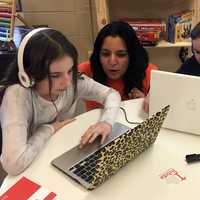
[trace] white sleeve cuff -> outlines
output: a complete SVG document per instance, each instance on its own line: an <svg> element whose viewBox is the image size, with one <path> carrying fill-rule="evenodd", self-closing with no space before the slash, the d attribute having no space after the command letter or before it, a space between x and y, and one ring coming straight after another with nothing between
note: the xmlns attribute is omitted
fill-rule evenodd
<svg viewBox="0 0 200 200"><path fill-rule="evenodd" d="M55 130L52 125L48 124L44 124L41 126L46 127L49 129L50 129L50 133L52 136L55 132Z"/></svg>

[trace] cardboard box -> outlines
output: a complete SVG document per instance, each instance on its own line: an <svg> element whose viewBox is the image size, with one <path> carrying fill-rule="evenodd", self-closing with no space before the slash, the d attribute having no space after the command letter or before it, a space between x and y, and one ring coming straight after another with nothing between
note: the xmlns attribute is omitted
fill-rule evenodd
<svg viewBox="0 0 200 200"><path fill-rule="evenodd" d="M190 36L192 28L192 23L193 11L191 10L188 10L184 11L170 15L168 19L168 41L172 43L181 42L185 40L190 38Z"/></svg>
<svg viewBox="0 0 200 200"><path fill-rule="evenodd" d="M153 19L137 18L132 18L124 17L119 19L128 23L133 27L135 31L147 31L147 32L151 31L156 32L156 31L161 32L165 32L166 30L166 24L163 20L159 19Z"/></svg>
<svg viewBox="0 0 200 200"><path fill-rule="evenodd" d="M130 24L132 27L136 32L138 38L142 44L142 45L149 46L154 46L159 42L161 34L162 33L166 32L166 24L163 20L159 19L150 19L138 18L134 18L122 17L124 18L120 18L120 20L124 21Z"/></svg>

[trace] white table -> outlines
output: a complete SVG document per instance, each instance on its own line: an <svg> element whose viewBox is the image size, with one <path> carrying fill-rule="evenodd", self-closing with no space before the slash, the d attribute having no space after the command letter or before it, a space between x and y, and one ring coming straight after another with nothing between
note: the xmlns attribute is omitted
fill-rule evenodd
<svg viewBox="0 0 200 200"><path fill-rule="evenodd" d="M111 199L120 200L124 199L129 200L138 199L161 200L172 200L179 199L183 200L194 199L198 199L200 195L200 162L190 165L187 164L184 159L186 154L198 152L200 153L200 136L198 136L172 131L165 129L161 129L159 136L153 146L134 160L130 162L116 174L95 190L91 191L87 191L80 185L52 166L50 163L54 158L78 144L81 135L82 135L89 125L95 123L100 115L100 110L98 109L77 116L77 120L63 128L56 134L52 137L46 146L29 168L20 175L15 177L9 176L6 177L4 182L0 189L0 195L4 192L20 178L24 176L34 181L39 184L44 186L56 193L57 195L56 199L63 200L69 199L76 200L106 200ZM142 121L144 116L141 107L142 103L142 99L138 99L136 100L130 100L122 103L127 112L129 120L134 121ZM161 179L160 176L170 168L176 169L181 177L186 177L186 180L182 180L177 176L169 176L165 179ZM118 121L132 127L134 126L129 124L125 121L124 114L120 111L117 121Z"/></svg>

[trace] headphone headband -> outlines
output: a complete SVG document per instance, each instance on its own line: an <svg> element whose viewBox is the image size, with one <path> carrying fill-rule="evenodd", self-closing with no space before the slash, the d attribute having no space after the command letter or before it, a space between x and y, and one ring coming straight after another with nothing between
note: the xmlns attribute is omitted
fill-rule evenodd
<svg viewBox="0 0 200 200"><path fill-rule="evenodd" d="M30 38L35 34L43 30L49 29L51 28L43 27L41 28L37 28L32 30L27 34L25 36L22 40L18 49L18 53L17 57L18 63L18 76L21 83L24 87L29 87L33 86L34 82L34 81L30 79L24 69L24 61L23 63L24 51L26 46Z"/></svg>

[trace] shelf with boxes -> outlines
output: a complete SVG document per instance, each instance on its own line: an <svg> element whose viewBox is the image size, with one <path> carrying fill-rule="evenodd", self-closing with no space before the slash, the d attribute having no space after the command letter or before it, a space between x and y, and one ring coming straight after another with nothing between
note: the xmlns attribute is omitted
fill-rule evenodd
<svg viewBox="0 0 200 200"><path fill-rule="evenodd" d="M143 38L148 37L155 42L147 46L163 48L168 47L187 47L191 46L191 42L189 38L190 31L193 25L197 23L200 19L200 4L199 0L188 0L190 1L182 0L151 0L147 1L143 0L139 1L133 0L124 0L123 2L119 0L95 0L94 3L95 10L94 17L94 26L96 29L96 31L100 30L104 25L111 21L117 20L130 19L130 21L136 19L150 19L150 24L152 19L160 20L160 27L164 24L166 25L165 30L165 37L161 37L161 39L156 41L156 32L148 31L151 33L140 32L138 36ZM182 30L184 33L185 40L179 36ZM155 24L150 27L155 29ZM188 27L186 36L185 31ZM158 33L164 32L163 30ZM178 29L178 35L176 34ZM172 25L174 26L169 26L169 24ZM148 25L148 22L145 23Z"/></svg>

